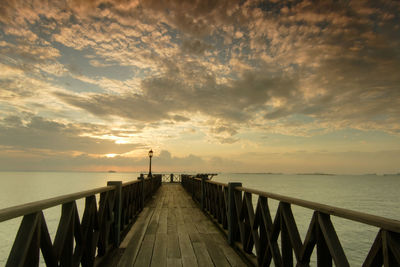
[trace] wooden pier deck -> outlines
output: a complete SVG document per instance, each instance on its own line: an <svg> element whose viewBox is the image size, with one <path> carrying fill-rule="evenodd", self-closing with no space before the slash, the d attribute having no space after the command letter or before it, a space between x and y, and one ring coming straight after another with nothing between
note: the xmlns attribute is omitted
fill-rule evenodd
<svg viewBox="0 0 400 267"><path fill-rule="evenodd" d="M163 184L145 209L140 215L137 221L130 232L121 244L120 249L122 256L119 260L118 266L187 266L191 267L200 266L247 266L245 262L241 259L234 249L228 245L226 239L220 231L202 211L180 184Z"/></svg>

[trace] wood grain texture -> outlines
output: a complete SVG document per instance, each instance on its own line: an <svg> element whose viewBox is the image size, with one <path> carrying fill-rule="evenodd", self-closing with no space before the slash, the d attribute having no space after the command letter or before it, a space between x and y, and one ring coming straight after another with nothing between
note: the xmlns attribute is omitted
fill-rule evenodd
<svg viewBox="0 0 400 267"><path fill-rule="evenodd" d="M224 236L211 221L196 205L190 194L186 193L181 185L177 184L164 184L157 193L153 202L157 205L148 209L153 209L152 215L147 224L141 224L142 230L145 234L142 240L131 240L131 242L139 242L140 247L136 257L130 259L132 263L124 266L186 266L190 267L203 266L246 266L235 250L228 245ZM122 256L128 258L125 254L133 254L126 249L126 253Z"/></svg>

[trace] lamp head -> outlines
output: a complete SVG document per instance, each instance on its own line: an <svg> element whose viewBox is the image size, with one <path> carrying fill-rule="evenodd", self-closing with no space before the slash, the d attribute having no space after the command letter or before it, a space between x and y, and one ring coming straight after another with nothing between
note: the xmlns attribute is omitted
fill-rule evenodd
<svg viewBox="0 0 400 267"><path fill-rule="evenodd" d="M152 158L153 157L153 153L152 149L148 152L149 158Z"/></svg>

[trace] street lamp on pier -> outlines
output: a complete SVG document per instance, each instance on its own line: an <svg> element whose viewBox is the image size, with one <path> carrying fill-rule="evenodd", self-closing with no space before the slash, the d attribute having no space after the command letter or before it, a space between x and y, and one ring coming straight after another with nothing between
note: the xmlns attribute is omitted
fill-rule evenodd
<svg viewBox="0 0 400 267"><path fill-rule="evenodd" d="M151 161L153 156L153 152L152 149L148 152L149 160L150 158L149 167L149 172L148 176L151 177L152 177L151 166Z"/></svg>

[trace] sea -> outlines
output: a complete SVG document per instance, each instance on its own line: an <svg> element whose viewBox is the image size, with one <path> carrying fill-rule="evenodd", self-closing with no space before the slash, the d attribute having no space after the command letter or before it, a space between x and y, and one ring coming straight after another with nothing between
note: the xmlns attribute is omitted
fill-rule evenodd
<svg viewBox="0 0 400 267"><path fill-rule="evenodd" d="M245 187L311 201L385 217L400 221L400 175L335 175L313 174L220 173L212 179L224 183L233 182L241 182ZM0 172L0 209L6 208L30 202L105 186L108 181L130 181L138 178L139 173L68 172ZM361 266L368 252L379 229L371 226L332 216L332 221L351 266ZM0 266L4 266L6 262L21 221L21 217L0 223ZM302 207L292 206L294 216L302 241L304 241L313 211ZM51 238L54 239L61 211L61 207L54 207L44 211ZM278 202L273 200L269 200L271 215L275 216ZM84 200L77 201L80 217L83 213ZM315 248L310 266L316 266ZM255 209L257 199L254 195L253 202ZM45 266L42 259L40 266Z"/></svg>

